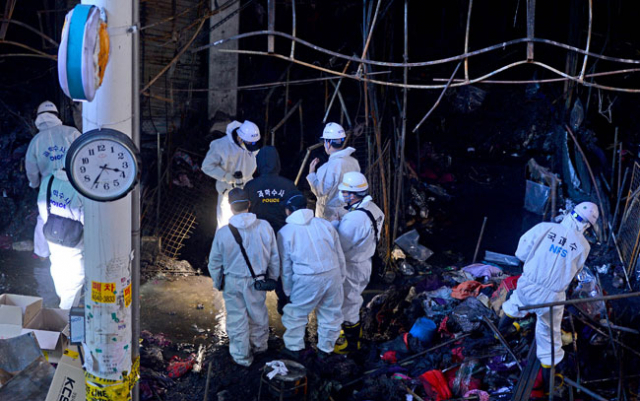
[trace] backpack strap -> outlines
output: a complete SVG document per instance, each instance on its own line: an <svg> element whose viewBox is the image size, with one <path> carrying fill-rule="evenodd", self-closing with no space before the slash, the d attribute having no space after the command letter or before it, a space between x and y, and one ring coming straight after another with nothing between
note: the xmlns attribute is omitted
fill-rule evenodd
<svg viewBox="0 0 640 401"><path fill-rule="evenodd" d="M251 274L251 275L255 281L257 278L255 273L253 269L248 256L244 247L242 243L242 239L237 228L231 224L227 224L235 240L238 244L240 246L241 252L243 256Z"/></svg>
<svg viewBox="0 0 640 401"><path fill-rule="evenodd" d="M51 176L48 183L47 190L46 199L47 213L47 217L51 214L50 211L50 203L51 193L52 183L54 179L54 177L52 174Z"/></svg>
<svg viewBox="0 0 640 401"><path fill-rule="evenodd" d="M373 215L370 211L364 208L356 208L355 210L364 212L369 218L374 229L376 244L379 239L379 234L377 224Z"/></svg>

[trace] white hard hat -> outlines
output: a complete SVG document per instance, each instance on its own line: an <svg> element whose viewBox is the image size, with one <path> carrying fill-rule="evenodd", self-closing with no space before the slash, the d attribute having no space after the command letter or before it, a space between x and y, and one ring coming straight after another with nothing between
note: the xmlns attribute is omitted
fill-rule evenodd
<svg viewBox="0 0 640 401"><path fill-rule="evenodd" d="M324 127L323 134L320 138L330 140L337 139L341 139L346 137L344 128L340 125L336 123L330 122Z"/></svg>
<svg viewBox="0 0 640 401"><path fill-rule="evenodd" d="M246 142L251 143L259 141L261 137L259 128L256 124L246 119L240 126L237 131L238 135L242 140Z"/></svg>
<svg viewBox="0 0 640 401"><path fill-rule="evenodd" d="M599 211L597 205L591 202L582 202L575 207L572 214L577 220L581 222L585 220L589 222L594 227L599 217Z"/></svg>
<svg viewBox="0 0 640 401"><path fill-rule="evenodd" d="M353 171L355 172L348 172L344 174L342 183L337 187L341 191L356 192L361 192L366 191L369 187L366 178L362 173Z"/></svg>
<svg viewBox="0 0 640 401"><path fill-rule="evenodd" d="M58 110L54 103L50 101L44 101L38 106L37 113L38 115L46 112L57 113L58 113Z"/></svg>

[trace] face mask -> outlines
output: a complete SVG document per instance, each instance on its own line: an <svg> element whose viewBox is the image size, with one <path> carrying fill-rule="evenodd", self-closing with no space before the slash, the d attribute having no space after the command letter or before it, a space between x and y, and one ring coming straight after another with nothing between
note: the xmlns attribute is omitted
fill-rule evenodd
<svg viewBox="0 0 640 401"><path fill-rule="evenodd" d="M247 150L252 152L256 151L260 149L260 145L259 142L246 142L242 141L244 145Z"/></svg>
<svg viewBox="0 0 640 401"><path fill-rule="evenodd" d="M340 201L344 203L348 203L346 199L345 199L342 191L339 191L338 196Z"/></svg>

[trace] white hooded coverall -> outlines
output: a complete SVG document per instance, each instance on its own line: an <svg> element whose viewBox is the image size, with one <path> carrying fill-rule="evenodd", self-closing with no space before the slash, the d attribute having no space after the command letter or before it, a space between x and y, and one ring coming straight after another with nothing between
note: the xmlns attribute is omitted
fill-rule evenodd
<svg viewBox="0 0 640 401"><path fill-rule="evenodd" d="M226 309L226 328L229 339L230 354L239 365L249 366L253 361L252 350L259 352L267 349L268 333L268 311L266 307L266 292L255 290L254 282L239 246L236 242L228 226L224 226L216 233L211 249L208 266L215 288L222 291ZM272 228L266 221L258 219L254 213L242 213L231 217L229 223L237 228L250 261L256 275L265 274L270 278L277 279L280 271L280 262L277 250L277 241Z"/></svg>
<svg viewBox="0 0 640 401"><path fill-rule="evenodd" d="M561 223L540 223L525 233L520 239L515 256L525 262L523 274L518 281L517 288L508 300L502 306L505 313L512 318L525 317L528 311L519 311L518 307L566 300L566 290L577 273L582 269L590 251L590 246L583 234L586 225L576 221L568 214ZM537 315L536 332L537 356L544 368L552 365L549 308L534 310ZM564 357L560 330L564 307L559 305L553 309L553 328L555 359L557 365Z"/></svg>
<svg viewBox="0 0 640 401"><path fill-rule="evenodd" d="M211 142L210 147L202 164L202 171L209 176L217 180L216 185L216 189L218 193L217 208L217 230L227 224L232 214L228 199L228 193L233 187L236 181L233 176L236 171L241 171L243 175L243 185L250 181L256 169L256 156L257 152L251 152L237 144L234 140L233 135L233 129L240 127L241 123L237 121L234 121L227 126L225 137L217 139Z"/></svg>
<svg viewBox="0 0 640 401"><path fill-rule="evenodd" d="M377 243L381 232L384 219L384 214L373 201L371 196L366 196L362 201L348 212L339 222L338 231L340 240L345 257L347 273L344 283L344 299L342 309L344 321L353 324L358 323L360 319L359 312L363 302L362 293L368 284L370 279L372 263L371 259L375 252ZM365 212L356 209L366 209L371 212L377 224L378 230L378 238L375 237L375 231L370 219Z"/></svg>
<svg viewBox="0 0 640 401"><path fill-rule="evenodd" d="M338 184L342 183L343 175L348 172L355 171L360 172L360 167L358 162L355 158L351 156L355 151L351 146L330 155L327 162L318 168L317 172L308 174L307 179L312 191L317 198L316 207L316 217L324 218L329 221L337 220L346 214L345 205L339 198Z"/></svg>
<svg viewBox="0 0 640 401"><path fill-rule="evenodd" d="M70 309L73 305L75 299L84 284L85 275L83 253L83 239L74 248L67 247L48 241L50 252L50 270L56 292L60 300L60 309ZM58 170L53 173L54 178L51 188L50 213L84 223L83 199L69 182L66 173L62 170ZM48 219L48 214L46 204L49 176L42 179L38 196L38 207L40 216L45 224Z"/></svg>
<svg viewBox="0 0 640 401"><path fill-rule="evenodd" d="M282 280L284 293L290 297L290 303L285 306L282 322L286 329L283 338L287 348L294 351L302 350L304 346L304 336L309 314L316 308L318 327L318 349L328 353L333 351L335 343L340 334L342 321L343 283L346 274L345 261L338 234L331 224L323 219L314 217L313 211L309 209L299 209L286 218L286 224L278 233L278 247L282 264Z"/></svg>
<svg viewBox="0 0 640 401"><path fill-rule="evenodd" d="M80 134L75 128L63 125L60 119L51 113L42 113L36 118L35 123L39 131L30 142L25 158L25 168L30 187L35 188L39 187L41 179L64 167L66 152L71 144ZM34 253L41 257L48 257L50 253L47 242L42 233L43 222L39 215L38 217L34 233Z"/></svg>

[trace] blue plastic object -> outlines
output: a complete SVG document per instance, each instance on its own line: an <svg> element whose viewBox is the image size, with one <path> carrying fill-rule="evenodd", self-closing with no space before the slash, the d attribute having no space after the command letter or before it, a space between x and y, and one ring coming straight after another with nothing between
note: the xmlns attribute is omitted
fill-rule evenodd
<svg viewBox="0 0 640 401"><path fill-rule="evenodd" d="M416 320L410 331L410 334L424 343L430 343L436 331L437 327L435 322L425 317L421 317Z"/></svg>
<svg viewBox="0 0 640 401"><path fill-rule="evenodd" d="M94 6L90 5L77 5L74 9L69 28L67 55L67 77L69 90L70 94L73 99L86 99L82 82L82 64L85 26L91 10Z"/></svg>

